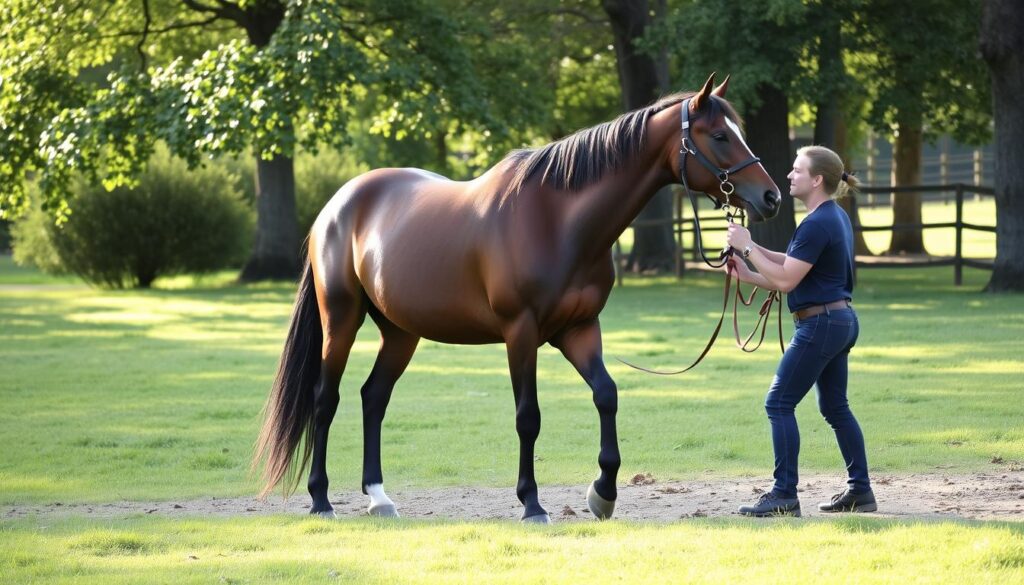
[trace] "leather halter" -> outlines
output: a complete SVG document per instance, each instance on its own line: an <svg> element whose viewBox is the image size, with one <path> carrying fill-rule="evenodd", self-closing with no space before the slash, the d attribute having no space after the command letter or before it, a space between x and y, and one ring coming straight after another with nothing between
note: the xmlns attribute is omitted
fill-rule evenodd
<svg viewBox="0 0 1024 585"><path fill-rule="evenodd" d="M733 174L762 160L754 156L727 169L722 169L716 165L696 147L690 132L689 103L692 98L687 98L681 104L681 144L679 154L679 165L681 182L690 198L693 207L696 245L705 263L712 268L720 268L726 264L733 251L728 245L721 251L718 264L712 263L704 253L696 199L686 180L686 155L692 155L720 181L720 190L726 199L725 204L705 193L715 204L716 209L725 209L727 219L731 224L736 216L745 217L740 208L737 213L731 212L728 197L736 190L728 178ZM780 350L785 354L781 318L781 292L771 290L760 308L758 322L745 340L741 339L738 322L738 305L751 306L758 288L754 287L746 299L740 289L740 281L737 274L733 312L733 327L736 345L744 352L751 353L757 350L764 340L772 307L778 303L777 312L778 330ZM723 325L729 303L733 273L730 267L726 276L721 316L705 348L693 363L687 367L676 371L658 371L638 366L620 358L615 359L632 368L656 375L675 375L683 373L697 366L711 350ZM759 339L754 347L749 346L759 327L761 331Z"/></svg>
<svg viewBox="0 0 1024 585"><path fill-rule="evenodd" d="M679 154L679 166L681 183L688 192L690 191L686 177L686 158L688 154L693 156L720 181L720 190L727 198L734 192L735 188L729 179L731 175L749 166L760 162L761 158L754 156L727 169L722 168L714 164L695 144L692 138L689 111L689 106L692 98L688 98L681 103L681 144ZM724 205L712 197L716 204L716 210Z"/></svg>
<svg viewBox="0 0 1024 585"><path fill-rule="evenodd" d="M735 213L731 212L728 198L736 189L729 179L731 175L761 161L760 157L754 156L727 169L723 169L712 162L696 145L692 138L690 116L689 111L692 98L688 98L681 103L681 132L679 156L679 171L681 183L690 199L694 214L694 219L696 246L703 260L709 267L719 268L725 265L730 250L727 246L721 253L717 264L709 260L704 251L696 199L688 184L686 176L686 156L691 155L716 177L720 182L720 191L725 197L725 203L706 193L707 197L713 201L716 209L725 209L727 220L731 223L736 215L743 216L742 211Z"/></svg>

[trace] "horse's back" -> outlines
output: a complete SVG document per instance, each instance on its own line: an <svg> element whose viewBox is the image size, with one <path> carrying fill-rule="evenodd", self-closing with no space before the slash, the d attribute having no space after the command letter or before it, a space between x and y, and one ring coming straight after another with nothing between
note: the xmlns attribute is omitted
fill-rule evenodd
<svg viewBox="0 0 1024 585"><path fill-rule="evenodd" d="M437 340L467 343L499 341L498 328L488 304L478 263L480 247L490 230L490 213L495 195L481 191L479 181L455 182L431 172L416 169L378 169L356 177L339 190L320 214L311 235L311 251L331 260L324 262L324 273L333 271L330 264L354 276L374 307L390 320L407 331Z"/></svg>

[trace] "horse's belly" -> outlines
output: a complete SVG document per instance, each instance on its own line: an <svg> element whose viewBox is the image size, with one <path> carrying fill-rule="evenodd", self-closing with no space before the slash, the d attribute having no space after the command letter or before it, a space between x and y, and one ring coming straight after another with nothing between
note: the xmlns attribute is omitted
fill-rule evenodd
<svg viewBox="0 0 1024 585"><path fill-rule="evenodd" d="M444 343L461 344L476 344L497 343L503 340L500 329L493 313L475 303L469 305L463 300L452 299L451 302L424 303L422 297L415 303L406 302L403 298L390 303L384 299L382 314L389 320L404 330L424 338Z"/></svg>
<svg viewBox="0 0 1024 585"><path fill-rule="evenodd" d="M500 342L502 338L500 325L479 282L463 258L450 257L446 260L427 254L405 257L384 253L380 265L369 267L360 275L364 289L373 304L387 319L403 329L424 338L447 343L476 344Z"/></svg>

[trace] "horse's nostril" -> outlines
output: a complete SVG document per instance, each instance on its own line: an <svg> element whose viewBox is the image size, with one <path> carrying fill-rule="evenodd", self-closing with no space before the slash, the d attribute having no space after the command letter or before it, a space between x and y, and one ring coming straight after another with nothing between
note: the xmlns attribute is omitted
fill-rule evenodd
<svg viewBox="0 0 1024 585"><path fill-rule="evenodd" d="M764 194L764 199L765 203L769 209L773 209L777 206L779 202L779 198L774 191L768 190Z"/></svg>

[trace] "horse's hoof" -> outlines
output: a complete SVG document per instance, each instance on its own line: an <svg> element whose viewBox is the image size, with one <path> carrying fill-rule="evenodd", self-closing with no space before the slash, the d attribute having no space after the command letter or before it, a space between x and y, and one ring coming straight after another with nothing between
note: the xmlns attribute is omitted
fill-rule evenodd
<svg viewBox="0 0 1024 585"><path fill-rule="evenodd" d="M545 524L543 525L551 524L550 516L546 513L541 513L543 514L539 514L527 517L523 517L521 520L522 523L539 524Z"/></svg>
<svg viewBox="0 0 1024 585"><path fill-rule="evenodd" d="M615 505L615 500L610 501L602 498L596 491L592 482L587 491L587 502L590 510L599 520L605 520L611 517L614 511Z"/></svg>
<svg viewBox="0 0 1024 585"><path fill-rule="evenodd" d="M366 512L371 516L387 518L399 518L400 516L395 505L393 504L383 504L375 506L370 506Z"/></svg>
<svg viewBox="0 0 1024 585"><path fill-rule="evenodd" d="M309 515L330 520L337 519L337 515L333 509L328 510L320 511L311 511Z"/></svg>

